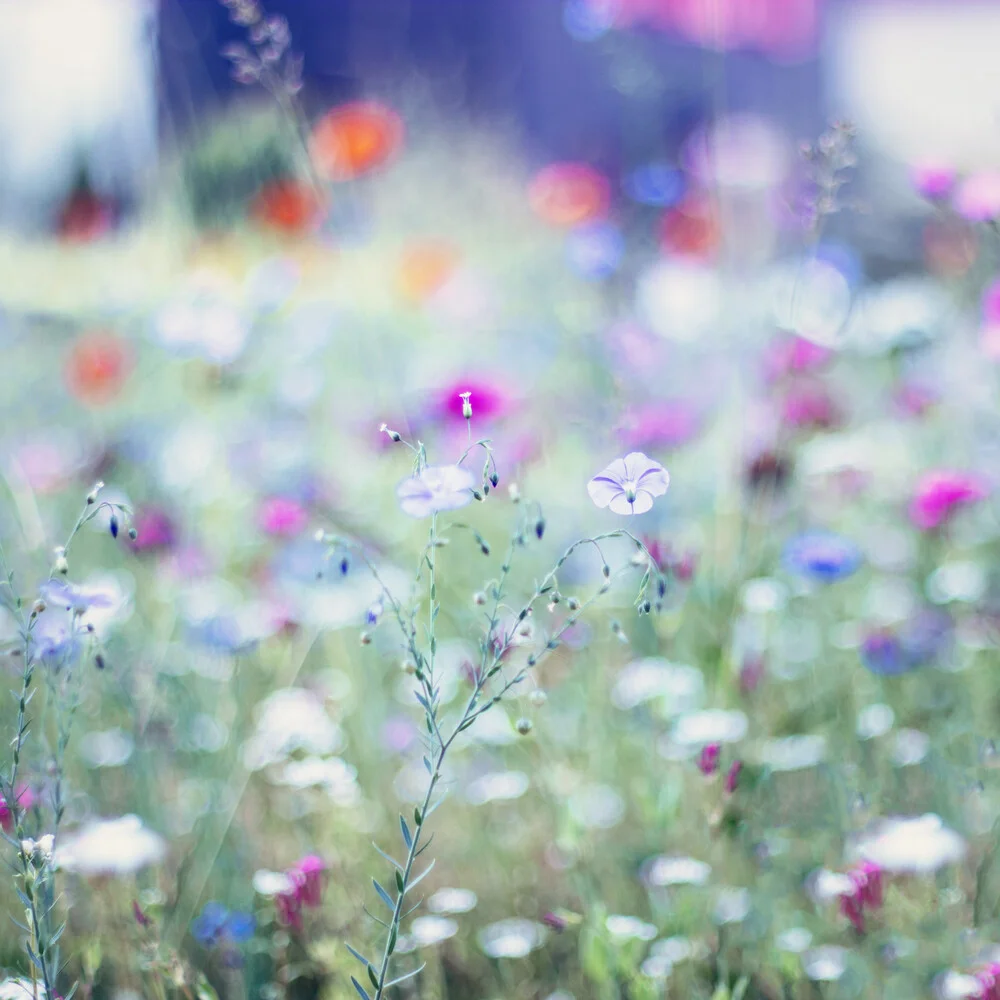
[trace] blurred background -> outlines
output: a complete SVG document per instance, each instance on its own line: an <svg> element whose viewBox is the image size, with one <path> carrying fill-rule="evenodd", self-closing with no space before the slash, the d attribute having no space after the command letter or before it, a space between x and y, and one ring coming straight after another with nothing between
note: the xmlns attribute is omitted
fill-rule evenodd
<svg viewBox="0 0 1000 1000"><path fill-rule="evenodd" d="M360 96L419 99L442 115L483 122L515 134L534 159L583 159L611 173L623 164L671 152L699 120L748 110L768 117L794 137L812 136L830 115L849 116L891 156L905 161L930 155L971 167L996 153L1000 72L988 49L1000 25L999 4L982 0L502 0L274 0L267 9L288 19L296 51L304 56L305 102L311 110ZM162 150L187 142L217 110L245 90L233 81L219 50L242 36L223 5L211 0L2 0L0 14L0 201L5 221L38 231L54 226L73 194L84 187L127 208L139 197Z"/></svg>

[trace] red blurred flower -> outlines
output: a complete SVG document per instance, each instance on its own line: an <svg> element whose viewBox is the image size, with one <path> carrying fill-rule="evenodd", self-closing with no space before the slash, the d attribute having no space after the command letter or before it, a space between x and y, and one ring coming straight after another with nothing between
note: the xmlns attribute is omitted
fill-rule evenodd
<svg viewBox="0 0 1000 1000"><path fill-rule="evenodd" d="M111 333L104 331L91 331L81 335L72 346L66 363L65 376L68 387L74 396L83 403L96 406L108 403L118 395L132 367L132 353L125 341Z"/></svg>
<svg viewBox="0 0 1000 1000"><path fill-rule="evenodd" d="M262 225L287 234L297 234L308 230L318 218L321 205L319 198L309 186L291 179L271 181L262 188L252 203L252 214Z"/></svg>

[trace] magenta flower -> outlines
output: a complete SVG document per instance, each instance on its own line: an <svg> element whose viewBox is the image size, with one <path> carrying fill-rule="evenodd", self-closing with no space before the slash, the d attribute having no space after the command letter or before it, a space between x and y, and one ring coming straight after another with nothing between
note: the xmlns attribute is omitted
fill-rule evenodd
<svg viewBox="0 0 1000 1000"><path fill-rule="evenodd" d="M952 167L940 164L927 162L914 166L911 171L911 181L917 193L930 200L939 200L948 196L953 189L957 179L956 170Z"/></svg>
<svg viewBox="0 0 1000 1000"><path fill-rule="evenodd" d="M506 392L494 383L473 379L460 380L436 393L434 406L438 419L451 419L464 428L465 418L463 412L463 394L469 393L474 415L478 419L487 419L502 416L507 409L509 400Z"/></svg>
<svg viewBox="0 0 1000 1000"><path fill-rule="evenodd" d="M869 861L864 861L858 867L847 873L852 888L840 895L840 911L851 923L860 934L865 932L865 910L881 908L883 901L883 872L879 866Z"/></svg>
<svg viewBox="0 0 1000 1000"><path fill-rule="evenodd" d="M792 374L814 371L826 365L833 356L833 351L803 337L794 336L778 340L771 345L765 354L765 371L770 382Z"/></svg>
<svg viewBox="0 0 1000 1000"><path fill-rule="evenodd" d="M633 452L622 458L614 461L588 483L588 493L595 504L600 508L609 507L615 514L626 515L641 514L651 509L655 497L665 494L669 484L669 475L663 466L639 452Z"/></svg>
<svg viewBox="0 0 1000 1000"><path fill-rule="evenodd" d="M727 772L724 782L724 789L727 794L733 794L738 787L739 779L743 769L743 762L740 760L735 760L731 765Z"/></svg>
<svg viewBox="0 0 1000 1000"><path fill-rule="evenodd" d="M0 794L0 829L8 833L14 828L14 811L4 797ZM35 795L28 786L19 786L16 795L16 803L19 809L23 812L30 810L35 802Z"/></svg>
<svg viewBox="0 0 1000 1000"><path fill-rule="evenodd" d="M298 930L302 929L302 907L315 908L321 904L322 884L322 876L327 864L317 855L307 855L286 871L292 886L274 897L279 922Z"/></svg>
<svg viewBox="0 0 1000 1000"><path fill-rule="evenodd" d="M840 415L834 402L824 388L817 386L804 386L791 391L785 398L782 409L782 421L789 426L802 429L827 429L839 423Z"/></svg>
<svg viewBox="0 0 1000 1000"><path fill-rule="evenodd" d="M130 542L133 551L147 553L171 548L176 540L176 529L172 520L165 510L155 507L139 509L135 516L134 523L137 534L136 538Z"/></svg>
<svg viewBox="0 0 1000 1000"><path fill-rule="evenodd" d="M721 751L721 746L718 742L705 745L702 749L697 760L697 765L702 774L708 776L712 776L719 770Z"/></svg>
<svg viewBox="0 0 1000 1000"><path fill-rule="evenodd" d="M919 482L909 510L910 519L920 530L927 531L940 527L960 508L983 499L989 494L989 486L979 477L970 473L948 470L934 470L925 474Z"/></svg>
<svg viewBox="0 0 1000 1000"><path fill-rule="evenodd" d="M294 536L304 530L308 521L308 514L304 507L293 499L281 496L268 498L262 503L258 512L258 524L267 535L285 537Z"/></svg>
<svg viewBox="0 0 1000 1000"><path fill-rule="evenodd" d="M460 508L471 502L477 479L468 469L456 466L425 467L419 474L401 482L397 488L397 495L402 511L411 517L424 518L438 512Z"/></svg>

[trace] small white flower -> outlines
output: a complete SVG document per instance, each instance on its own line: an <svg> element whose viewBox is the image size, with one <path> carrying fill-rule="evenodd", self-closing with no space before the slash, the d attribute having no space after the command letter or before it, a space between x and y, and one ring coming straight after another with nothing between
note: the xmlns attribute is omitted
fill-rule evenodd
<svg viewBox="0 0 1000 1000"><path fill-rule="evenodd" d="M803 956L803 968L807 976L813 981L828 982L839 980L846 970L847 964L848 950L838 946L821 946L806 952Z"/></svg>
<svg viewBox="0 0 1000 1000"><path fill-rule="evenodd" d="M966 850L965 841L959 834L945 826L940 817L931 813L918 817L896 817L881 821L871 832L861 837L855 848L857 855L878 865L887 872L897 873L926 874L961 860Z"/></svg>
<svg viewBox="0 0 1000 1000"><path fill-rule="evenodd" d="M441 914L449 914L470 912L477 905L478 899L477 895L470 890L446 887L439 890L430 897L427 904L429 909L434 913Z"/></svg>
<svg viewBox="0 0 1000 1000"><path fill-rule="evenodd" d="M525 919L512 918L494 923L482 929L477 936L480 947L486 955L492 958L523 958L542 945L548 935L544 925Z"/></svg>
<svg viewBox="0 0 1000 1000"><path fill-rule="evenodd" d="M292 891L294 887L294 880L286 873L262 869L255 872L252 881L253 889L260 895L268 898Z"/></svg>
<svg viewBox="0 0 1000 1000"><path fill-rule="evenodd" d="M458 923L452 919L443 916L433 915L425 915L415 919L412 924L410 936L417 946L431 946L453 937L458 931Z"/></svg>
<svg viewBox="0 0 1000 1000"><path fill-rule="evenodd" d="M139 817L131 814L115 819L93 821L65 839L55 853L58 867L85 875L118 875L131 874L150 865L158 863L166 855L166 842L159 835L145 827Z"/></svg>
<svg viewBox="0 0 1000 1000"><path fill-rule="evenodd" d="M658 856L645 863L645 881L649 885L658 887L683 884L702 885L706 883L711 873L711 867L706 863L690 857L676 856Z"/></svg>
<svg viewBox="0 0 1000 1000"><path fill-rule="evenodd" d="M634 916L618 914L612 914L607 917L605 923L607 929L612 938L620 940L632 940L651 941L657 936L657 927Z"/></svg>

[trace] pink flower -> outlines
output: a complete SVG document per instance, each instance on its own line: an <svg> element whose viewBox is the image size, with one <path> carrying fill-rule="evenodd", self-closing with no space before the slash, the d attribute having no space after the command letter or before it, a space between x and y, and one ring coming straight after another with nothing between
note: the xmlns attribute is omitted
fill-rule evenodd
<svg viewBox="0 0 1000 1000"><path fill-rule="evenodd" d="M916 417L921 417L933 406L938 402L938 394L931 388L911 382L901 384L894 395L894 401L898 409L905 415Z"/></svg>
<svg viewBox="0 0 1000 1000"><path fill-rule="evenodd" d="M814 51L818 36L820 10L824 0L719 0L707 5L703 0L619 0L615 7L615 22L620 26L644 24L675 33L689 41L707 48L722 50L753 48L778 57L800 58Z"/></svg>
<svg viewBox="0 0 1000 1000"><path fill-rule="evenodd" d="M302 907L313 908L320 906L322 891L322 876L326 868L325 862L317 855L307 855L286 871L292 883L291 888L278 894L275 898L276 911L279 922L296 930L302 930Z"/></svg>
<svg viewBox="0 0 1000 1000"><path fill-rule="evenodd" d="M727 794L733 794L737 789L739 782L739 778L743 768L743 762L740 760L736 760L731 765L726 775L724 783L724 789Z"/></svg>
<svg viewBox="0 0 1000 1000"><path fill-rule="evenodd" d="M267 535L286 537L296 535L304 529L308 521L308 513L297 501L286 497L272 497L263 502L258 512L258 524Z"/></svg>
<svg viewBox="0 0 1000 1000"><path fill-rule="evenodd" d="M920 530L927 531L940 527L960 508L983 499L989 494L989 488L981 478L970 473L948 470L934 470L925 474L919 482L909 510L910 519Z"/></svg>
<svg viewBox="0 0 1000 1000"><path fill-rule="evenodd" d="M957 176L954 167L934 163L926 162L913 166L910 175L912 184L917 193L930 200L938 200L947 197L954 187Z"/></svg>
<svg viewBox="0 0 1000 1000"><path fill-rule="evenodd" d="M765 371L770 382L792 374L813 371L825 366L833 355L832 351L803 337L793 336L788 338L782 338L771 345L765 356Z"/></svg>
<svg viewBox="0 0 1000 1000"><path fill-rule="evenodd" d="M955 211L969 221L978 222L989 221L1000 217L1000 172L983 172L967 176L958 186L953 196L952 204Z"/></svg>
<svg viewBox="0 0 1000 1000"><path fill-rule="evenodd" d="M302 905L312 908L318 907L321 903L322 883L322 876L326 868L325 862L317 855L311 854L302 858L289 872L296 884L296 892Z"/></svg>
<svg viewBox="0 0 1000 1000"><path fill-rule="evenodd" d="M498 384L476 379L461 379L435 393L433 410L438 419L459 422L464 427L463 403L462 394L469 393L473 413L474 429L475 422L503 416L510 404L509 396Z"/></svg>
<svg viewBox="0 0 1000 1000"><path fill-rule="evenodd" d="M975 976L980 985L981 991L980 996L982 1000L1000 1000L1000 963L993 962L977 972Z"/></svg>
<svg viewBox="0 0 1000 1000"><path fill-rule="evenodd" d="M678 447L691 439L698 433L700 422L692 408L683 402L672 401L651 404L626 413L619 428L619 436L623 446L631 450Z"/></svg>
<svg viewBox="0 0 1000 1000"><path fill-rule="evenodd" d="M303 925L302 920L301 903L295 890L285 893L280 893L274 897L278 922L283 925L300 931Z"/></svg>
<svg viewBox="0 0 1000 1000"><path fill-rule="evenodd" d="M721 746L719 743L710 743L703 747L697 760L697 765L702 774L709 776L713 775L718 771L720 762Z"/></svg>
<svg viewBox="0 0 1000 1000"><path fill-rule="evenodd" d="M759 685L764 678L765 672L765 663L762 656L755 654L751 654L745 657L740 668L738 681L741 693L745 695L752 693Z"/></svg>
<svg viewBox="0 0 1000 1000"><path fill-rule="evenodd" d="M840 911L852 924L859 933L864 933L865 927L864 918L866 910L880 908L883 902L883 872L875 863L866 861L847 873L853 887L840 896Z"/></svg>
<svg viewBox="0 0 1000 1000"><path fill-rule="evenodd" d="M5 832L10 832L14 825L14 811L4 797L0 796L0 828ZM21 785L17 790L16 797L16 804L22 812L30 810L35 802L35 795L28 786Z"/></svg>
<svg viewBox="0 0 1000 1000"><path fill-rule="evenodd" d="M983 295L981 304L982 316L982 324L980 330L980 344L984 354L995 360L1000 359L1000 278L989 285Z"/></svg>
<svg viewBox="0 0 1000 1000"><path fill-rule="evenodd" d="M138 536L130 543L134 552L152 552L170 548L176 540L176 532L173 522L165 511L155 506L138 510L133 523Z"/></svg>
<svg viewBox="0 0 1000 1000"><path fill-rule="evenodd" d="M783 402L782 415L783 422L792 427L808 429L827 429L839 423L840 415L831 397L822 387L803 386L795 389L788 394Z"/></svg>

